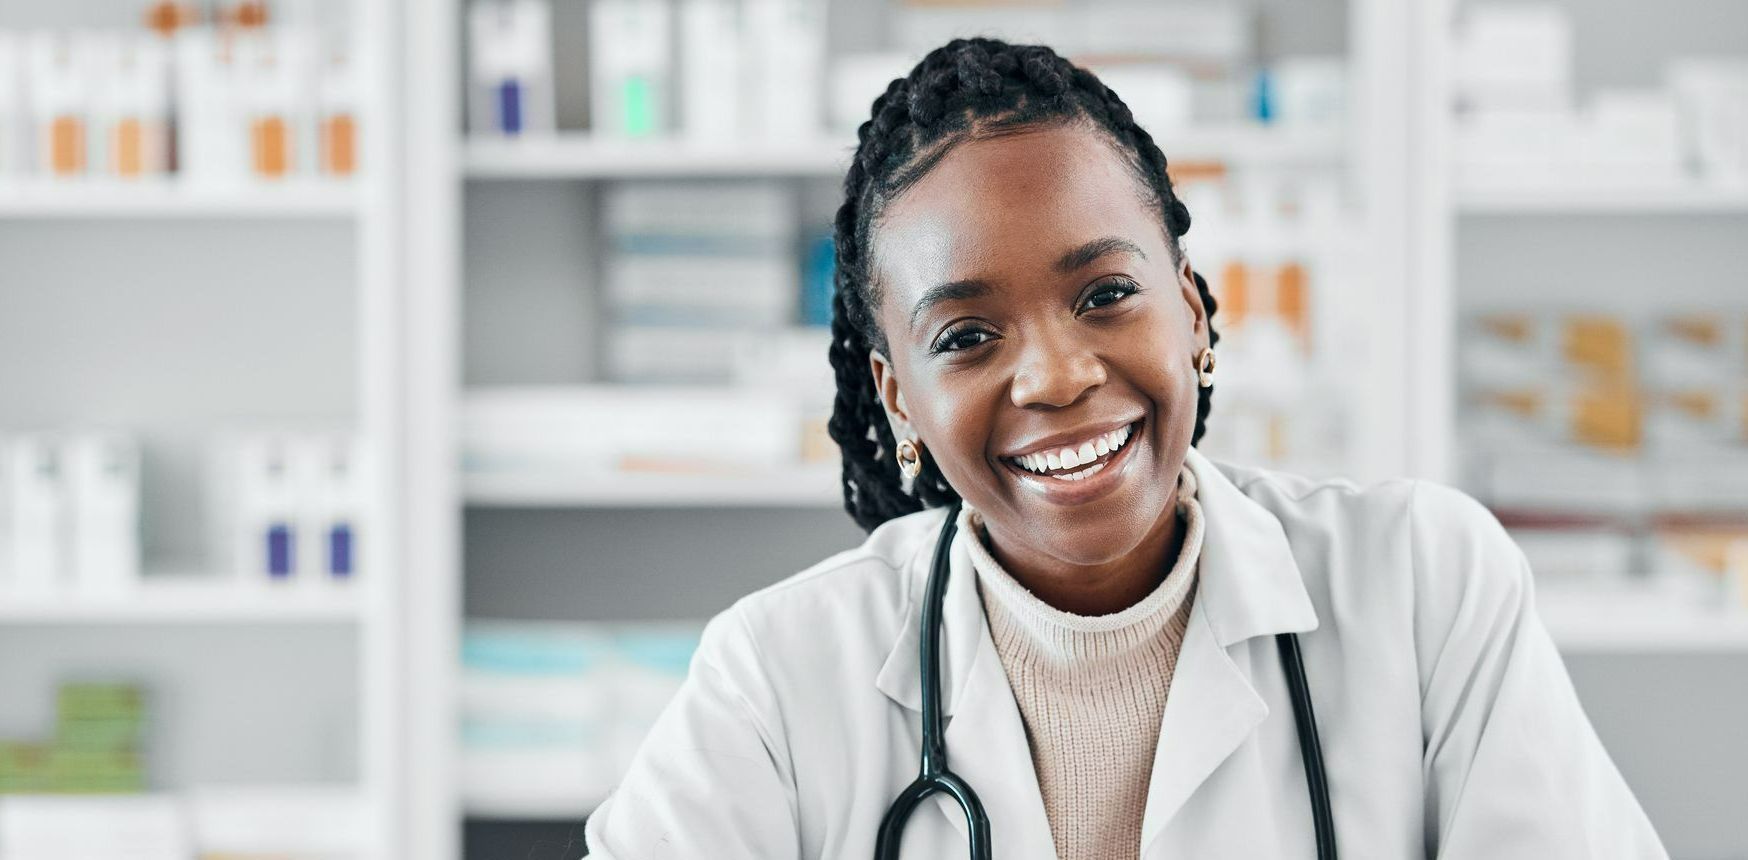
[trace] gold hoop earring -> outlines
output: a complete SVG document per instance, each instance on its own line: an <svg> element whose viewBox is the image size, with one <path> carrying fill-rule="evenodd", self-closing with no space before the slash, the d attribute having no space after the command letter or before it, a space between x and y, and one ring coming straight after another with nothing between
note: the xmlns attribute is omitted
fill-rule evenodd
<svg viewBox="0 0 1748 860"><path fill-rule="evenodd" d="M1215 367L1215 353L1210 347L1204 347L1197 354L1196 361L1199 385L1203 388L1210 388L1213 383L1212 375Z"/></svg>
<svg viewBox="0 0 1748 860"><path fill-rule="evenodd" d="M912 439L904 439L897 443L896 450L896 458L902 473L913 479L917 478L922 470L921 453L916 441Z"/></svg>

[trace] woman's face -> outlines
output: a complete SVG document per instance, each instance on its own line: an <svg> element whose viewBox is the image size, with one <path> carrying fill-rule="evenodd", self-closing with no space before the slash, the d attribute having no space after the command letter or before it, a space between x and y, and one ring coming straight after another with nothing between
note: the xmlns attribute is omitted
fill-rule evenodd
<svg viewBox="0 0 1748 860"><path fill-rule="evenodd" d="M1194 356L1208 342L1207 318L1187 262L1174 263L1160 215L1143 204L1141 187L1106 138L1087 128L1057 126L962 143L888 207L873 231L871 264L883 296L877 313L892 354L870 353L871 369L897 439L918 438L960 497L983 513L991 537L1004 554L1034 570L1112 566L1148 539L1172 533L1176 480L1193 433L1198 395ZM1063 448L1093 456L1091 465L1061 466ZM1058 468L1051 469L1046 454L1058 454ZM1073 481L1055 475L1086 472Z"/></svg>

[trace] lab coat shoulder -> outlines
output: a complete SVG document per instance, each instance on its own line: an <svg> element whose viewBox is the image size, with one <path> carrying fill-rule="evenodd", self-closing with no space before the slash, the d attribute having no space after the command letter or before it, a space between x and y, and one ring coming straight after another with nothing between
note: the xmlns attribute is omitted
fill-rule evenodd
<svg viewBox="0 0 1748 860"><path fill-rule="evenodd" d="M1554 643L1536 613L1534 580L1526 558L1497 518L1480 502L1458 489L1431 481L1395 479L1366 486L1220 462L1219 468L1249 498L1278 519L1318 617L1317 629L1301 636L1316 689L1346 688L1346 695L1316 704L1330 762L1368 760L1381 767L1356 784L1353 767L1333 767L1334 808L1384 810L1394 803L1375 794L1375 786L1400 786L1403 794L1419 794L1421 848L1429 858L1656 858L1667 857L1648 819L1593 730ZM1418 736L1404 735L1398 715L1418 714ZM1375 826L1360 840L1377 848ZM1418 774L1380 765L1398 761Z"/></svg>
<svg viewBox="0 0 1748 860"><path fill-rule="evenodd" d="M864 669L871 678L900 630L911 585L901 574L940 524L940 511L923 511L884 523L862 543L740 599L707 623L683 686L649 732L624 780L588 819L584 833L592 856L629 858L756 857L775 860L800 856L800 827L794 763L797 746L821 735L807 730L825 711L871 705L843 699L879 695L871 684L845 688L820 682Z"/></svg>
<svg viewBox="0 0 1748 860"><path fill-rule="evenodd" d="M1497 518L1478 501L1459 490L1433 482L1414 481L1409 497L1408 538L1412 569L1414 651L1421 686L1425 832L1428 855L1444 858L1654 858L1667 856L1647 817L1602 745L1582 707L1560 655L1536 611L1534 582L1528 561Z"/></svg>

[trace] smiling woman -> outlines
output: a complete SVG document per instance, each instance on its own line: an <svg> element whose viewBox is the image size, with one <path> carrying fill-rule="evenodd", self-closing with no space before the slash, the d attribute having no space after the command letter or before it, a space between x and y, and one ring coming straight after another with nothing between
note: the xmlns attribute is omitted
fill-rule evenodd
<svg viewBox="0 0 1748 860"><path fill-rule="evenodd" d="M1172 190L1163 153L1114 91L1045 47L959 39L932 53L876 100L845 182L845 200L836 217L837 278L831 359L839 383L830 432L843 453L846 509L866 530L899 515L956 501L964 490L941 461L946 446L920 445L922 473L906 483L892 457L897 444L890 415L904 415L890 371L895 360L910 366L915 343L936 367L966 363L941 354L999 337L993 326L959 325L949 318L923 333L924 316L977 301L1001 306L1021 297L1053 300L1052 309L1112 318L1128 295L1159 288L1172 303L1181 287L1192 301L1200 346L1213 347L1219 337L1208 323L1216 308L1212 293L1183 257L1180 239L1190 228L1190 214ZM1212 392L1206 387L1172 417L1190 421L1189 445L1201 438ZM1141 285L1131 272L1148 263L1148 274L1166 276ZM906 354L895 357L890 337L897 337ZM907 321L894 327L887 313ZM870 374L871 355L881 359Z"/></svg>
<svg viewBox="0 0 1748 860"><path fill-rule="evenodd" d="M870 533L864 543L741 600L709 623L686 683L649 735L621 786L589 819L585 836L596 856L798 858L994 856L1043 860L1204 857L1335 857L1337 843L1364 857L1663 858L1656 834L1597 739L1536 611L1528 564L1495 518L1471 497L1441 485L1400 479L1364 487L1212 461L1196 451L1211 405L1215 301L1181 245L1191 219L1168 180L1164 155L1108 86L1045 47L956 38L889 85L863 126L836 223L838 262L831 360L839 387L830 429L842 452L846 511Z"/></svg>

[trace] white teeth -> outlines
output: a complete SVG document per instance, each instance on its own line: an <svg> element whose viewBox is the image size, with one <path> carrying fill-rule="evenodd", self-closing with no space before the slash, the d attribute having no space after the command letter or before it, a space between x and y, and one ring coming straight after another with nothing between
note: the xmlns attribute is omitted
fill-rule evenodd
<svg viewBox="0 0 1748 860"><path fill-rule="evenodd" d="M1131 435L1129 425L1097 437L1076 447L1066 447L1053 451L1029 454L1014 458L1014 462L1030 471L1040 473L1064 469L1074 469L1121 449ZM1082 480L1103 468L1104 464L1100 463L1077 472L1051 476L1062 480Z"/></svg>
<svg viewBox="0 0 1748 860"><path fill-rule="evenodd" d="M1056 475L1050 476L1059 480L1070 481L1076 481L1083 480L1103 469L1106 464L1100 463L1080 471L1061 475Z"/></svg>

